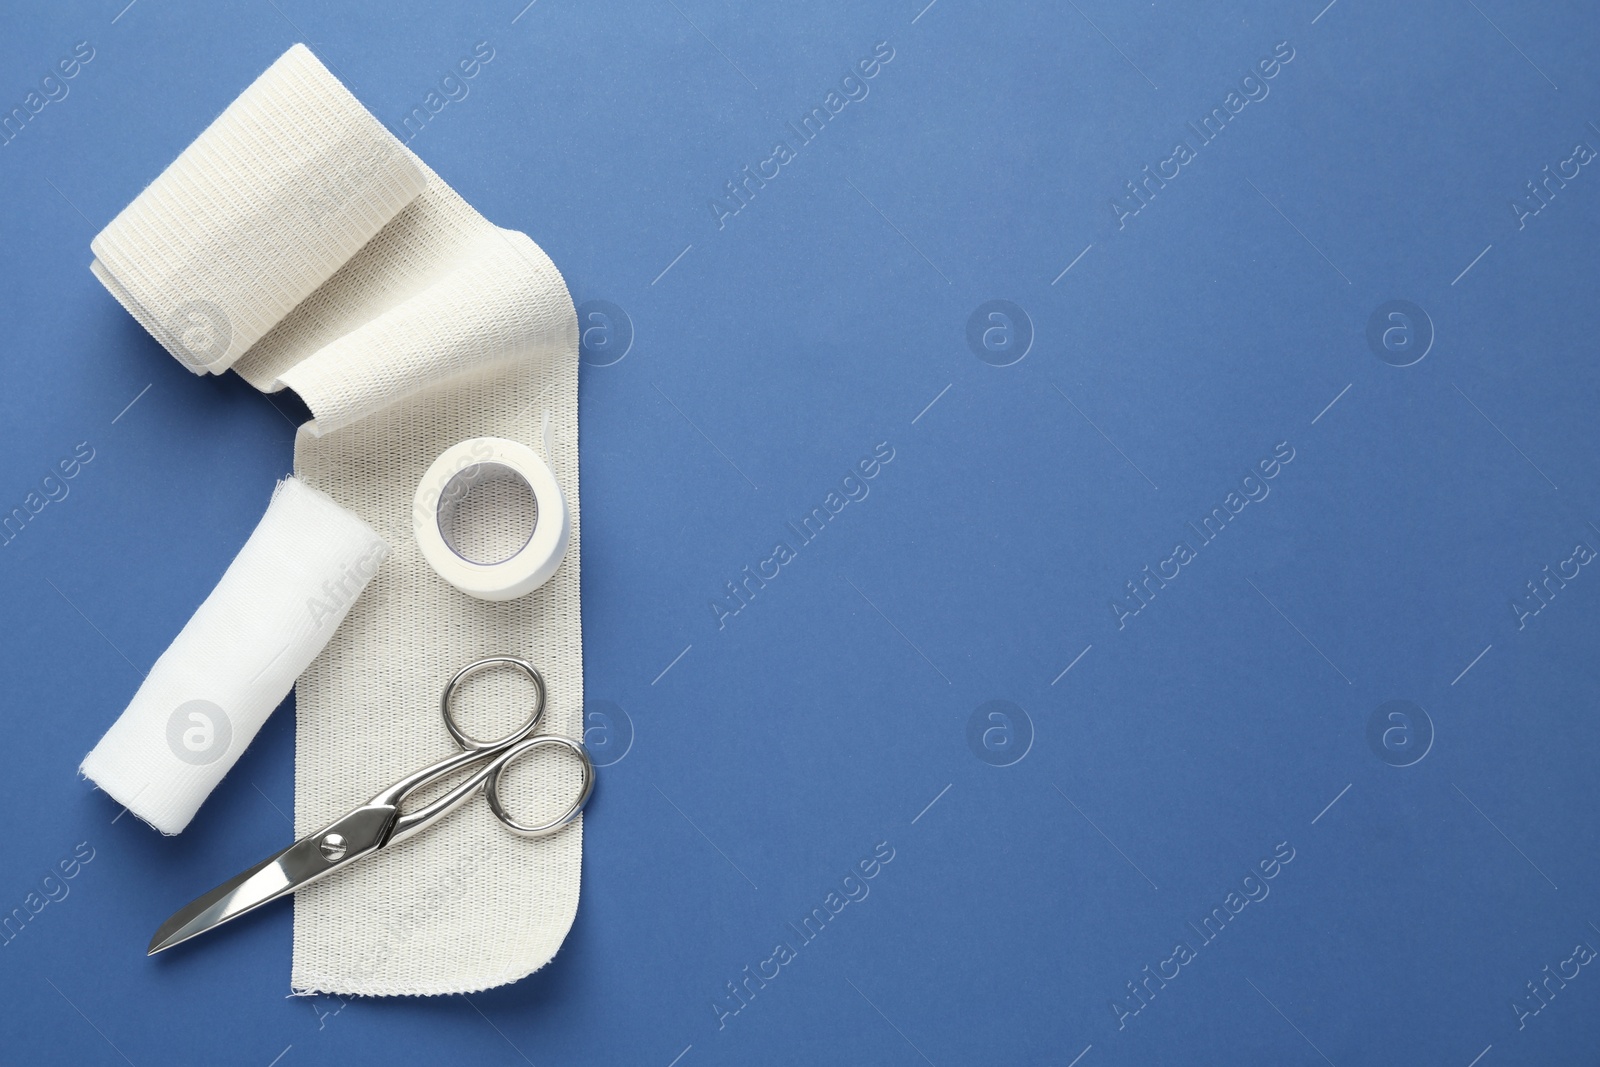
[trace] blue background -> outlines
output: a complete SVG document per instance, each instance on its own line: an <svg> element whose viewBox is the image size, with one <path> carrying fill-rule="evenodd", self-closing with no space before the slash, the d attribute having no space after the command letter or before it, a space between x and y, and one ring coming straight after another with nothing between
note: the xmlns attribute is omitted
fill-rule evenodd
<svg viewBox="0 0 1600 1067"><path fill-rule="evenodd" d="M1525 986L1600 937L1596 767L1600 575L1585 567L1522 625L1510 604L1582 542L1600 548L1595 275L1600 176L1586 166L1520 227L1512 198L1600 134L1594 6L1477 0L1001 5L954 0L742 6L719 0L393 4L361 14L296 0L10 4L0 22L0 110L10 110L81 40L95 57L0 153L6 385L0 396L0 511L16 507L82 441L95 457L0 553L8 717L0 910L22 907L49 867L86 841L94 858L0 950L0 1059L94 1063L669 1063L1484 1064L1576 1063L1600 1042L1600 974L1586 966L1544 1005ZM162 839L76 777L76 767L246 538L290 461L296 401L185 372L91 278L88 241L275 57L304 39L392 129L482 40L495 57L409 144L491 221L530 233L562 268L578 304L607 300L627 315L589 317L581 390L587 739L609 762L588 815L582 906L560 956L530 979L467 999L287 999L291 914L284 906L186 951L145 959L148 934L175 906L288 840L292 790L293 708L279 711L183 836ZM894 53L869 86L721 227L711 202L883 40ZM882 441L895 458L720 629L712 603ZM1285 40L1295 58L1137 214L1119 220L1112 203ZM1110 607L1283 441L1295 459L1135 616ZM883 841L895 858L736 1015L713 1006ZM1294 856L1209 946L1190 931L1284 841ZM1144 1006L1127 988L1181 939L1198 954ZM1366 337L1373 312L1397 298L1421 307L1391 337L1413 366ZM968 317L994 298L1019 305L987 350L967 343ZM1368 723L1393 699L1420 706L1390 735Z"/></svg>

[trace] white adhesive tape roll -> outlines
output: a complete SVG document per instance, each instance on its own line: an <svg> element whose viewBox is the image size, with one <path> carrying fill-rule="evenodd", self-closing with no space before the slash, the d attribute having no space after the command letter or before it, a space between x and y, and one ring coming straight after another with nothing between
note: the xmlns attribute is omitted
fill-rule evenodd
<svg viewBox="0 0 1600 1067"><path fill-rule="evenodd" d="M503 438L486 437L465 440L444 451L431 465L418 486L413 503L413 533L423 556L437 574L463 593L482 600L505 601L524 596L548 581L560 566L569 541L572 520L553 472L540 456L522 443Z"/></svg>

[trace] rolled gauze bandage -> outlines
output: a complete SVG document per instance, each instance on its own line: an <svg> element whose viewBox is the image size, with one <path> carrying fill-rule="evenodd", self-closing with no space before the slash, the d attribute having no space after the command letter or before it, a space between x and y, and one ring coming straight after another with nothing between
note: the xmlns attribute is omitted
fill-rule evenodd
<svg viewBox="0 0 1600 1067"><path fill-rule="evenodd" d="M221 373L347 261L426 187L426 175L411 154L301 47L288 53L280 77L258 79L93 240L93 271L127 309L176 357L195 373ZM286 176L276 196L255 196L262 173Z"/></svg>
<svg viewBox="0 0 1600 1067"><path fill-rule="evenodd" d="M125 711L86 758L79 770L126 808L165 834L180 833L312 660L321 651L390 550L388 545L368 524L324 494L291 477L280 483L262 520L216 586L154 666Z"/></svg>

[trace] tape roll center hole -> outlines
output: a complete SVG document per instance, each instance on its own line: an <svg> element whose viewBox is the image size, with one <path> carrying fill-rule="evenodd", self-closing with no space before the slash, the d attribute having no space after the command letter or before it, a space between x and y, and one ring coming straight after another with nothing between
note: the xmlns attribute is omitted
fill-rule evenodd
<svg viewBox="0 0 1600 1067"><path fill-rule="evenodd" d="M480 565L494 565L511 559L531 541L538 519L537 503L532 487L522 475L511 467L495 462L483 462L465 467L451 478L440 495L437 510L437 522L440 533L449 549L464 561Z"/></svg>

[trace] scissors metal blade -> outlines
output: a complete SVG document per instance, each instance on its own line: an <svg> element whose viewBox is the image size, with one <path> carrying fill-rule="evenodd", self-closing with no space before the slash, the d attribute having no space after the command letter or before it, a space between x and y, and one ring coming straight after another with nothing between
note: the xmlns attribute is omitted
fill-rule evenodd
<svg viewBox="0 0 1600 1067"><path fill-rule="evenodd" d="M168 918L153 936L146 953L150 956L174 946L285 895L375 851L386 843L398 810L390 805L370 805L359 808L314 834L300 840L192 901Z"/></svg>

